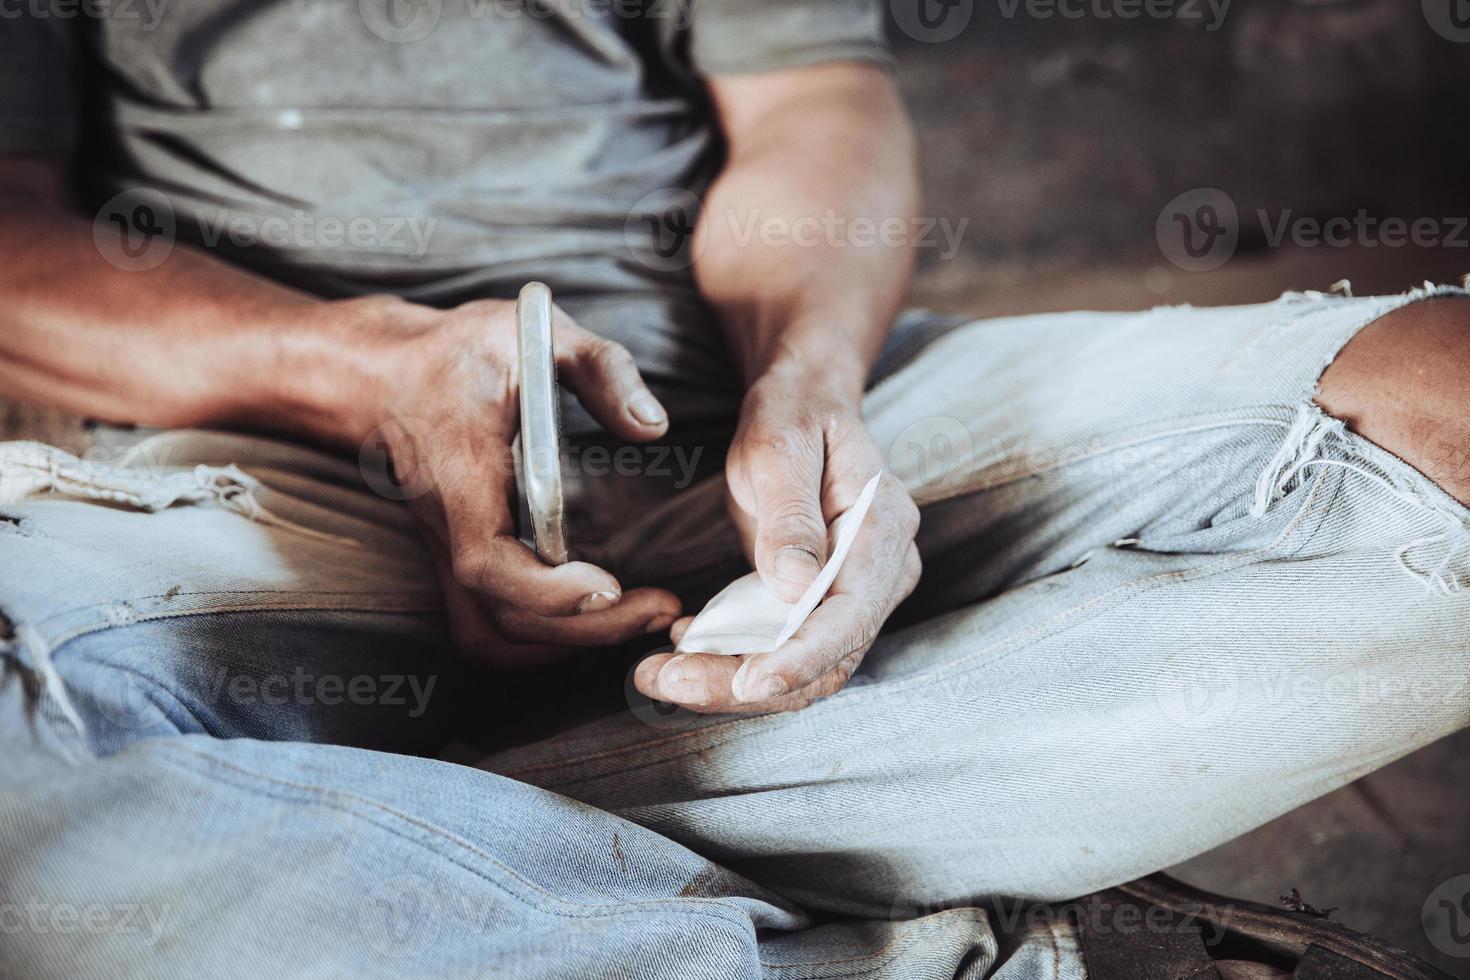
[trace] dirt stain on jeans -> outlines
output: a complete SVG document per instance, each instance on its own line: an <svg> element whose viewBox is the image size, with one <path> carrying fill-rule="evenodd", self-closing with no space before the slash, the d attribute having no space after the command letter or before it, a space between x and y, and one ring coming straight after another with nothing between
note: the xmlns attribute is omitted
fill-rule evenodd
<svg viewBox="0 0 1470 980"><path fill-rule="evenodd" d="M621 845L620 835L615 831L612 838L612 850L613 854L617 860L622 871L625 875L629 873L629 869L627 861Z"/></svg>

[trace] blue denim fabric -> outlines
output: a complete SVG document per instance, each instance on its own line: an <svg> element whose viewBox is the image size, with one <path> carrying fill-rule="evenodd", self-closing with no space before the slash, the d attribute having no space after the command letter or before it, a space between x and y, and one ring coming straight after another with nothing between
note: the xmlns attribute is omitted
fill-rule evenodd
<svg viewBox="0 0 1470 980"><path fill-rule="evenodd" d="M1082 977L1067 921L1005 922L1003 895L1055 903L1193 856L1470 722L1469 512L1409 466L1337 425L1310 405L1317 375L1359 328L1423 293L1360 300L1303 293L1251 307L1026 317L955 325L911 319L888 353L864 411L895 472L922 505L925 576L846 690L794 715L713 718L660 710L634 695L613 715L464 766L420 756L443 740L459 668L448 654L426 563L398 506L369 491L354 464L260 438L166 433L130 450L125 474L96 472L112 502L43 493L0 506L0 608L12 627L0 645L0 974L21 976L400 975L547 977ZM584 472L572 481L583 552L629 580L714 587L739 558L715 480L627 509L650 488ZM229 463L258 481L255 510L208 500L144 512L132 476L166 471L215 487Z"/></svg>

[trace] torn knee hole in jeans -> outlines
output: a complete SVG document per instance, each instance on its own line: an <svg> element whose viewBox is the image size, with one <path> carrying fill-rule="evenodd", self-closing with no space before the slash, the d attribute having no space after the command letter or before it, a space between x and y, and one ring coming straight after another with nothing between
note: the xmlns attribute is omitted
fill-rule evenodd
<svg viewBox="0 0 1470 980"><path fill-rule="evenodd" d="M154 513L176 505L214 505L255 522L319 540L356 546L356 540L296 524L265 509L256 497L261 483L232 464L221 466L200 465L170 470L107 465L85 460L63 450L37 442L0 443L0 504L14 503L46 493L116 505ZM27 530L20 518L10 518L23 533ZM0 514L0 531L7 517Z"/></svg>
<svg viewBox="0 0 1470 980"><path fill-rule="evenodd" d="M33 530L31 522L20 516L0 512L0 534L17 534L23 536L30 536Z"/></svg>
<svg viewBox="0 0 1470 980"><path fill-rule="evenodd" d="M1264 515L1269 507L1301 483L1307 470L1320 467L1340 468L1366 478L1415 511L1431 516L1442 525L1440 529L1412 540L1396 549L1394 558L1401 570L1434 594L1448 595L1461 590L1461 581L1449 566L1470 547L1470 526L1456 513L1424 497L1412 487L1405 485L1363 462L1326 456L1327 447L1341 444L1346 434L1345 423L1326 414L1310 399L1300 405L1279 449L1258 476L1250 514L1258 517ZM1426 549L1441 550L1440 558L1427 568L1415 560Z"/></svg>

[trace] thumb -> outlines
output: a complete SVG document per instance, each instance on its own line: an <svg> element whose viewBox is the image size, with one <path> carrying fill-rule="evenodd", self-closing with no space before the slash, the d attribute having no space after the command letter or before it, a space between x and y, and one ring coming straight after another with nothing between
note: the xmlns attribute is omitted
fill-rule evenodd
<svg viewBox="0 0 1470 980"><path fill-rule="evenodd" d="M827 531L820 502L823 452L819 437L814 445L787 446L785 451L766 455L758 461L751 481L755 506L755 564L765 586L785 602L796 602L816 577L827 557Z"/></svg>

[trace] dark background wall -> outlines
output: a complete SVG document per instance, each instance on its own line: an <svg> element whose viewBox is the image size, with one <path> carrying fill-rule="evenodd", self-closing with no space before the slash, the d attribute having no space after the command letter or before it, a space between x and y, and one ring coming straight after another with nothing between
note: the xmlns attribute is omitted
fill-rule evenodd
<svg viewBox="0 0 1470 980"><path fill-rule="evenodd" d="M913 27L915 0L895 0L889 9L901 80L922 137L928 214L969 219L961 253L952 261L924 249L916 299L983 312L1027 309L1030 278L1041 274L1064 305L1126 307L1188 298L1227 301L1270 297L1281 286L1324 288L1349 273L1362 293L1470 273L1470 230L1459 233L1457 246L1392 248L1369 243L1302 249L1269 246L1256 212L1322 219L1337 215L1434 219L1447 238L1450 218L1470 215L1470 108L1470 26L1456 32L1450 20L1427 13L1434 0L1232 0L1218 13L1201 0L1158 1L1175 16L1119 19L1129 0L1058 0L1081 17L1035 16L1051 6L1042 0L958 0L936 33ZM1167 203L1196 187L1222 190L1238 209L1239 246L1218 276L1175 267L1156 241L1155 224Z"/></svg>

